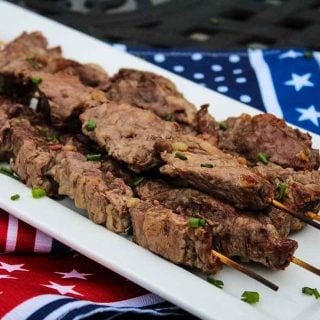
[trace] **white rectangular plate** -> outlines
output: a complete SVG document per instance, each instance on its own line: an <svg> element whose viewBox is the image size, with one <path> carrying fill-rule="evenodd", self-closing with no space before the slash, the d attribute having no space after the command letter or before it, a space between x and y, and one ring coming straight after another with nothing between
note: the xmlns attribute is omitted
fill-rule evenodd
<svg viewBox="0 0 320 320"><path fill-rule="evenodd" d="M225 281L225 288L221 290L209 284L198 276L168 262L118 235L112 233L100 226L94 224L74 210L70 210L60 203L47 198L35 200L31 196L30 190L20 183L1 174L0 179L0 206L12 214L94 260L194 314L203 319L228 320L260 320L267 319L296 320L300 319L311 320L320 319L320 302L310 297L301 294L301 288L305 286L320 288L320 280L312 274L292 265L285 271L274 272L256 266L252 267L261 274L280 286L280 290L276 293L230 268L226 268L216 277ZM173 80L186 97L197 105L208 103L215 107L210 111L219 119L245 112L255 114L256 110L224 96L200 86L126 53L120 52L100 41L57 23L2 1L0 1L0 40L9 41L24 31L41 30L48 39L51 45L62 45L65 56L84 62L94 62L100 64L111 74L115 72L121 67L127 67L156 72ZM307 227L293 238L299 241L299 248L295 255L320 267L320 256L319 251L320 233L311 227ZM261 294L261 302L253 307L239 300L244 290L257 291ZM18 193L22 196L18 202L10 201L10 195ZM313 135L314 146L320 148L320 136Z"/></svg>

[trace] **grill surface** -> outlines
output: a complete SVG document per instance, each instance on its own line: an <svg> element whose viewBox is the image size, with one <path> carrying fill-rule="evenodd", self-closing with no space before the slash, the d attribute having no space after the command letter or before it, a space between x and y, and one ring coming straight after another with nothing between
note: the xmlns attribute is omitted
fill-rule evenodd
<svg viewBox="0 0 320 320"><path fill-rule="evenodd" d="M185 0L23 0L10 0L13 2L99 38L111 42L120 42L136 47L144 47L148 46L165 48L176 47L190 47L208 49L257 47L307 47L320 50L319 34L320 28L320 0Z"/></svg>

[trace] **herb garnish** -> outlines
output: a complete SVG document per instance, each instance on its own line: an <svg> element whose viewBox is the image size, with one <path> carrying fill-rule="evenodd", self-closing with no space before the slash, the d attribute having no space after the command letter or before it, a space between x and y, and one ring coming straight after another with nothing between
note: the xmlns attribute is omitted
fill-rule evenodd
<svg viewBox="0 0 320 320"><path fill-rule="evenodd" d="M18 180L20 180L19 177L17 177L11 169L6 168L2 166L0 166L0 173L15 179Z"/></svg>
<svg viewBox="0 0 320 320"><path fill-rule="evenodd" d="M212 168L215 166L213 164L209 163L204 163L199 166L203 167L208 168Z"/></svg>
<svg viewBox="0 0 320 320"><path fill-rule="evenodd" d="M20 195L19 194L15 194L13 195L9 198L13 201L15 201L19 199L20 197Z"/></svg>
<svg viewBox="0 0 320 320"><path fill-rule="evenodd" d="M32 191L32 197L36 199L39 198L45 197L46 195L46 191L42 188L33 188Z"/></svg>
<svg viewBox="0 0 320 320"><path fill-rule="evenodd" d="M313 56L313 52L311 51L305 51L304 53L304 57L307 58L312 58Z"/></svg>
<svg viewBox="0 0 320 320"><path fill-rule="evenodd" d="M86 158L88 162L89 161L100 161L101 159L101 154L87 154Z"/></svg>
<svg viewBox="0 0 320 320"><path fill-rule="evenodd" d="M175 153L175 158L179 158L181 160L187 160L187 157L182 153L178 151L176 152Z"/></svg>
<svg viewBox="0 0 320 320"><path fill-rule="evenodd" d="M42 80L42 78L38 76L34 76L36 77L32 77L31 80L34 84L38 85L41 84Z"/></svg>
<svg viewBox="0 0 320 320"><path fill-rule="evenodd" d="M245 290L241 296L241 300L250 304L254 304L260 301L260 296L258 292L246 291Z"/></svg>
<svg viewBox="0 0 320 320"><path fill-rule="evenodd" d="M85 126L88 131L94 131L96 127L96 121L93 119L89 119L87 122L86 126Z"/></svg>
<svg viewBox="0 0 320 320"><path fill-rule="evenodd" d="M175 113L171 113L167 115L166 114L165 119L167 121L175 121L176 115Z"/></svg>
<svg viewBox="0 0 320 320"><path fill-rule="evenodd" d="M225 283L221 280L216 279L211 277L207 277L207 281L213 285L221 289L223 288L224 284Z"/></svg>
<svg viewBox="0 0 320 320"><path fill-rule="evenodd" d="M287 185L285 183L281 182L280 182L277 187L278 191L277 199L279 200L283 200L286 194L287 189Z"/></svg>
<svg viewBox="0 0 320 320"><path fill-rule="evenodd" d="M268 162L268 158L266 154L262 152L259 152L257 155L258 160L265 164L269 163Z"/></svg>
<svg viewBox="0 0 320 320"><path fill-rule="evenodd" d="M314 299L318 299L320 298L320 294L317 288L315 288L303 287L302 289L302 293L304 293L304 294L312 296L312 295L316 298Z"/></svg>
<svg viewBox="0 0 320 320"><path fill-rule="evenodd" d="M197 228L205 226L207 222L205 219L191 217L191 218L188 219L188 223L189 227L193 228Z"/></svg>
<svg viewBox="0 0 320 320"><path fill-rule="evenodd" d="M223 130L226 130L228 127L225 121L221 121L220 123L219 121L219 128Z"/></svg>
<svg viewBox="0 0 320 320"><path fill-rule="evenodd" d="M136 178L133 183L134 186L137 186L141 184L141 183L144 179L145 178L141 176L141 177Z"/></svg>

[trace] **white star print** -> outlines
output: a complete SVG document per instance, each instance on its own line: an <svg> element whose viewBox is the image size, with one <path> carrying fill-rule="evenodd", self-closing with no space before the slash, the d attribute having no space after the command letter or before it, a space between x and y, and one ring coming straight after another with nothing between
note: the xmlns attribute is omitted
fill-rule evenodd
<svg viewBox="0 0 320 320"><path fill-rule="evenodd" d="M292 50L289 50L289 51L282 53L279 57L279 59L290 58L296 58L304 55L300 52Z"/></svg>
<svg viewBox="0 0 320 320"><path fill-rule="evenodd" d="M67 273L57 272L55 272L55 273L63 275L62 279L63 278L75 278L87 280L86 276L94 275L91 273L79 273L77 270L73 269L73 270Z"/></svg>
<svg viewBox="0 0 320 320"><path fill-rule="evenodd" d="M312 74L310 73L305 74L300 76L298 74L292 73L292 79L285 82L285 85L292 86L294 86L296 91L300 91L304 86L309 87L313 87L314 85L314 83L310 82L309 79L310 78Z"/></svg>
<svg viewBox="0 0 320 320"><path fill-rule="evenodd" d="M8 272L19 271L29 271L29 270L21 268L21 267L25 265L23 264L16 265L12 265L2 262L0 262L0 269L4 269Z"/></svg>
<svg viewBox="0 0 320 320"><path fill-rule="evenodd" d="M41 285L52 289L53 289L57 291L61 294L63 295L67 294L71 294L78 295L82 296L82 294L72 289L76 286L75 285L71 286L64 286L51 281L49 281L50 283L50 285Z"/></svg>
<svg viewBox="0 0 320 320"><path fill-rule="evenodd" d="M319 122L318 118L320 118L320 112L319 112L315 109L314 105L313 105L308 108L305 109L301 108L296 108L297 111L301 114L298 120L298 121L302 121L307 120L311 121L314 125L319 126Z"/></svg>
<svg viewBox="0 0 320 320"><path fill-rule="evenodd" d="M0 279L18 279L16 277L12 277L9 275L0 275Z"/></svg>

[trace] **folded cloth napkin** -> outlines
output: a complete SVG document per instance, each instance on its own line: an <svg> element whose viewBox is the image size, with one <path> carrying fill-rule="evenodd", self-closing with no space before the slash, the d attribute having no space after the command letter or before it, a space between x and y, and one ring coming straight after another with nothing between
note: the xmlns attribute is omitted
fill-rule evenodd
<svg viewBox="0 0 320 320"><path fill-rule="evenodd" d="M171 319L194 319L194 317L116 274L75 252L60 243L5 212L0 210L0 294L0 317L5 320L20 319L120 319L153 319L159 317ZM320 96L317 91L320 84L320 53L304 51L300 49L278 50L256 50L232 52L197 52L190 50L154 50L128 49L128 51L147 60L207 87L253 106L260 110L273 113L279 117L283 117L291 123L320 135ZM125 46L115 45L120 49L127 50Z"/></svg>

